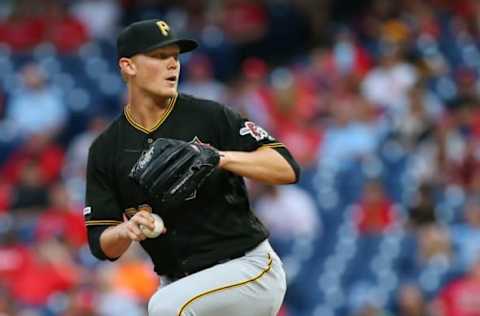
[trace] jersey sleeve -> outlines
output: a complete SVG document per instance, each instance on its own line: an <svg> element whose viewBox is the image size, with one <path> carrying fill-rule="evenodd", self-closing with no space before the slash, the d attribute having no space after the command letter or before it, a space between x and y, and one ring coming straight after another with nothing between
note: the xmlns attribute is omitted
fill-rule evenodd
<svg viewBox="0 0 480 316"><path fill-rule="evenodd" d="M87 228L89 245L92 253L99 259L103 260L108 259L113 260L104 254L100 246L100 236L104 230L111 226L117 225L123 222L122 214L118 205L108 173L107 163L105 160L106 156L101 156L96 142L90 148L88 157L87 170L86 197L84 212L85 222Z"/></svg>
<svg viewBox="0 0 480 316"><path fill-rule="evenodd" d="M245 151L253 151L261 147L268 147L277 151L290 165L295 172L296 180L295 182L298 182L300 174L300 167L299 165L284 144L271 135L262 127L244 117L239 113L223 105L222 110L222 117L218 124L221 142L221 146L220 150Z"/></svg>

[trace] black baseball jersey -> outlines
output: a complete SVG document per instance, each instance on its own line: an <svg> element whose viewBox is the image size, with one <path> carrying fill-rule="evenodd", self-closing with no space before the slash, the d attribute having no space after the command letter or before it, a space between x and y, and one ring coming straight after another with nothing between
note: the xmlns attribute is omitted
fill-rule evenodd
<svg viewBox="0 0 480 316"><path fill-rule="evenodd" d="M108 259L102 251L99 244L99 236L108 226L122 223L124 216L131 217L139 205L148 204L153 207L153 211L162 217L168 232L155 238L142 241L141 245L151 257L157 274L176 275L187 274L203 269L223 260L240 256L268 237L267 230L251 211L243 178L228 171L217 169L194 194L186 199L179 208L165 209L156 201L150 199L127 175L142 152L158 137L200 142L209 144L220 150L227 151L252 151L262 146L268 146L278 151L292 166L298 179L299 167L283 144L279 143L262 128L247 120L231 109L218 103L180 94L176 98L171 100L162 118L152 130L146 130L133 121L126 109L91 145L89 153L87 172L86 206L84 212L88 233L90 247L95 256L101 259Z"/></svg>

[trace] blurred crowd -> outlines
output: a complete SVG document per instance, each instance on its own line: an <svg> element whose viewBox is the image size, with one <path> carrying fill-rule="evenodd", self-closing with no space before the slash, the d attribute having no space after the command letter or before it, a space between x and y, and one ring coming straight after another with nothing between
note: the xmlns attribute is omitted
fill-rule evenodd
<svg viewBox="0 0 480 316"><path fill-rule="evenodd" d="M272 133L288 147L304 168L302 180L296 185L274 187L248 181L253 209L270 229L272 243L283 259L290 283L281 316L334 315L467 316L480 315L480 17L480 2L473 0L330 1L294 0L157 1L153 0L8 0L0 1L0 316L80 316L145 315L146 302L160 284L141 248L135 246L115 264L96 261L89 253L82 214L88 146L125 104L123 86L116 66L115 37L121 27L139 19L162 18L178 32L193 37L201 43L201 49L182 57L181 91L230 105Z"/></svg>

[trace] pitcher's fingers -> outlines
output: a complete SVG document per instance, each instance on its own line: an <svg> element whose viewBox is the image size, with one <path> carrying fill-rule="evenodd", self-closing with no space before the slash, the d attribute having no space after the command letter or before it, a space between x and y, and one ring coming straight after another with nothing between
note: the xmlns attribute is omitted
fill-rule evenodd
<svg viewBox="0 0 480 316"><path fill-rule="evenodd" d="M153 217L150 213L144 212L139 212L133 217L132 217L131 221L132 221L137 225L143 225L152 230L154 229L155 225L155 221Z"/></svg>
<svg viewBox="0 0 480 316"><path fill-rule="evenodd" d="M140 235L135 234L130 231L128 233L129 238L134 241L141 241L145 239L147 237L143 236L143 237Z"/></svg>
<svg viewBox="0 0 480 316"><path fill-rule="evenodd" d="M130 237L131 239L136 240L144 240L145 238L145 237L140 228L139 225L134 222L135 221L130 220L127 225L128 232L131 234ZM132 237L133 235L133 239Z"/></svg>

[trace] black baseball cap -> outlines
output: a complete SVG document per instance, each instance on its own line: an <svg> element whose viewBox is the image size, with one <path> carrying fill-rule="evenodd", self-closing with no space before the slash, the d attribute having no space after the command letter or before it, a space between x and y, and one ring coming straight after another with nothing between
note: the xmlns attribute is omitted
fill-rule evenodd
<svg viewBox="0 0 480 316"><path fill-rule="evenodd" d="M151 20L145 20L133 23L123 29L120 33L117 39L117 55L118 59L125 57L129 58L140 53L147 53L158 48L174 44L178 45L180 49L180 53L188 52L194 50L198 45L198 43L192 39L180 38L176 36L169 25L165 21L153 19Z"/></svg>

